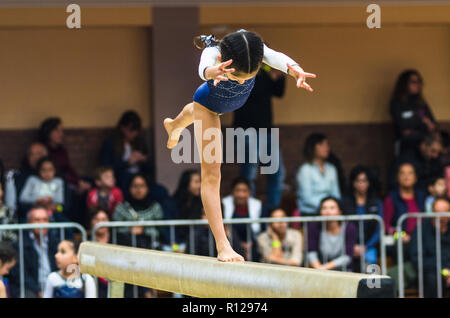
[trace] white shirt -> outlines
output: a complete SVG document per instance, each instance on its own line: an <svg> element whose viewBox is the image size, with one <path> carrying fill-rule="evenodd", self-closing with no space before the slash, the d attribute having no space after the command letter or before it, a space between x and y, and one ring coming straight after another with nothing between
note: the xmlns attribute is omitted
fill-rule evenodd
<svg viewBox="0 0 450 318"><path fill-rule="evenodd" d="M44 292L43 293L43 298L53 298L54 288L57 287L61 287L65 285L72 288L82 289L83 285L83 280L79 277L75 279L65 279L57 272L53 272L48 276ZM94 278L87 274L82 274L84 279L85 291L85 298L97 298L97 290Z"/></svg>

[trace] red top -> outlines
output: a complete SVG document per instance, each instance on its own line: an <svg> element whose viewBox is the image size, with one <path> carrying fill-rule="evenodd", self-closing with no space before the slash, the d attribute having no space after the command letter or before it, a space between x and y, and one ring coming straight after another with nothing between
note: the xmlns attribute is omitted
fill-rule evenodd
<svg viewBox="0 0 450 318"><path fill-rule="evenodd" d="M384 221L386 229L386 234L392 234L396 231L395 226L391 226L391 222L394 215L395 214L394 205L391 198L388 195L384 201L383 213L384 215ZM415 198L409 199L402 198L405 202L407 206L408 213L419 213L420 211ZM413 218L408 218L406 221L406 231L410 236L417 225L417 219Z"/></svg>
<svg viewBox="0 0 450 318"><path fill-rule="evenodd" d="M124 201L123 195L121 190L117 187L113 187L109 192L108 201L108 212L111 217L117 205ZM97 188L90 190L87 196L86 202L89 209L90 208L97 207L99 204L98 191L100 190Z"/></svg>

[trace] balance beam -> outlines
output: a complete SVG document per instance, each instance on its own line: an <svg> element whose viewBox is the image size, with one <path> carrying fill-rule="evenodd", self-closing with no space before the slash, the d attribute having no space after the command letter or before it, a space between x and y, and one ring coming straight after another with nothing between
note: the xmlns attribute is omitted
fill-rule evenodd
<svg viewBox="0 0 450 318"><path fill-rule="evenodd" d="M108 244L85 242L79 247L80 272L112 281L131 284L195 297L238 298L316 298L393 297L393 288L392 281L388 276L359 274L335 271L320 270L282 265L276 265L250 262L234 263L219 262L216 258L159 251ZM378 288L369 286L376 285L376 278L379 283Z"/></svg>

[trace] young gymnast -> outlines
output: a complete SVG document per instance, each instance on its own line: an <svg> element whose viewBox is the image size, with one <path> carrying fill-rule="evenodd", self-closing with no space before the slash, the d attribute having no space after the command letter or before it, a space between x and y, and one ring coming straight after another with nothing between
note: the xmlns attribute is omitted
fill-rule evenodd
<svg viewBox="0 0 450 318"><path fill-rule="evenodd" d="M176 145L184 128L194 123L194 132L201 162L201 194L203 206L215 240L218 253L218 260L226 262L244 261L243 257L233 250L227 238L224 228L221 209L220 190L222 148L220 140L207 140L203 138L204 132L213 128L220 131L220 115L233 111L241 107L247 99L253 87L256 74L263 63L288 74L295 78L297 87L302 87L312 92L312 88L305 82L306 78L316 78L315 74L305 72L294 60L282 53L270 49L257 34L242 29L236 32L226 35L222 40L218 41L212 35L197 37L205 47L202 53L199 68L199 75L205 82L197 90L194 95L193 101L185 106L175 119L168 118L164 119L164 126L169 136L167 146L170 150ZM205 146L211 147L212 143L215 150L215 157L221 159L217 161L206 158L202 150Z"/></svg>

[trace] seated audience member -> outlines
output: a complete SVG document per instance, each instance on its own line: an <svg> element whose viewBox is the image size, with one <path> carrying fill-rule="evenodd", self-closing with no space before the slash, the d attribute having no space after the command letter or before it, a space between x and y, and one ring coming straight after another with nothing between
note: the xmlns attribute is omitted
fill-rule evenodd
<svg viewBox="0 0 450 318"><path fill-rule="evenodd" d="M261 262L273 263L278 264L297 266L300 266L302 262L302 236L298 230L288 228L287 222L275 222L269 224L266 231L259 235L257 241L259 250L261 257ZM285 211L279 208L276 208L269 213L269 217L276 218L281 218L286 217Z"/></svg>
<svg viewBox="0 0 450 318"><path fill-rule="evenodd" d="M402 233L396 233L396 227L399 217L407 213L419 213L424 211L425 207L425 192L417 186L417 180L415 167L410 163L407 162L400 165L397 174L397 185L395 189L391 191L385 199L383 208L385 228L388 235L394 235L394 239L401 239L403 243L404 275L405 287L413 286L417 278L417 274L410 260L409 245L411 239L411 235L415 228L418 220L414 218L409 218L403 222ZM394 290L397 291L398 273L398 266L392 266L387 273L394 281ZM396 244L394 246L388 247L386 251L388 256L392 257L394 260L398 259Z"/></svg>
<svg viewBox="0 0 450 318"><path fill-rule="evenodd" d="M57 252L54 256L59 270L50 273L46 281L46 285L43 294L43 298L97 298L97 293L95 281L93 277L87 274L81 274L75 268L79 266L78 253L80 243L77 241L64 240L59 243Z"/></svg>
<svg viewBox="0 0 450 318"><path fill-rule="evenodd" d="M57 247L58 241L53 232L46 229L42 229L42 236L43 240L41 242L40 229L32 229L23 232L24 277L25 287L24 293L26 298L41 298L46 279L51 272L57 269L54 257L57 251ZM40 206L34 206L28 213L28 224L45 223L49 223L49 214L47 208ZM10 275L10 286L11 296L16 298L20 296L20 259L12 269ZM19 242L15 242L14 247L18 252L19 248ZM41 255L41 249L43 252Z"/></svg>
<svg viewBox="0 0 450 318"><path fill-rule="evenodd" d="M340 193L338 175L335 166L326 161L330 153L330 147L326 135L315 133L308 136L305 143L304 150L304 156L306 161L299 169L297 175L297 183L298 205L302 215L312 215L317 213L320 202L324 197L331 196L340 199L341 195Z"/></svg>
<svg viewBox="0 0 450 318"><path fill-rule="evenodd" d="M405 152L400 156L398 158L391 169L390 178L390 186L391 190L395 186L396 176L395 172L397 171L399 166L404 162L411 162L416 168L418 186L425 189L429 180L435 177L442 175L444 167L443 166L440 157L442 150L442 145L440 137L436 135L428 135L421 140L416 148L409 152Z"/></svg>
<svg viewBox="0 0 450 318"><path fill-rule="evenodd" d="M99 223L104 222L108 222L110 221L108 213L104 210L100 208L95 208L89 212L91 218L89 224L90 225L89 229L89 233L92 238L97 242L102 243L112 243L110 237L110 229L107 227L102 227L98 229L95 233L92 232L93 228ZM98 298L107 298L108 282L105 278L95 277L98 289Z"/></svg>
<svg viewBox="0 0 450 318"><path fill-rule="evenodd" d="M91 188L91 184L88 182L80 178L72 166L70 162L68 153L63 144L64 132L62 122L60 118L52 117L42 121L39 131L39 139L46 147L50 158L55 162L57 168L66 183L72 187L79 193L84 193Z"/></svg>
<svg viewBox="0 0 450 318"><path fill-rule="evenodd" d="M27 150L26 157L23 161L20 169L16 170L11 170L6 174L5 195L5 202L7 206L14 210L19 214L24 216L24 221L25 223L26 214L28 210L24 211L18 211L18 199L28 177L34 174L37 174L37 164L39 160L43 158L48 156L47 150L43 144L39 142L33 142Z"/></svg>
<svg viewBox="0 0 450 318"><path fill-rule="evenodd" d="M443 290L450 289L450 276L448 275L450 268L450 241L449 218L440 218L440 222L437 222L436 219L424 219L422 227L422 250L424 293L424 297L437 297L437 280L441 278ZM411 237L410 251L412 264L418 272L418 257L419 257L417 249L419 237L416 228ZM434 201L432 210L437 213L446 212L450 211L450 202L448 198L442 197ZM442 273L447 274L437 277L436 269L437 267L436 242L436 234L437 224L439 226L441 245L441 265Z"/></svg>
<svg viewBox="0 0 450 318"><path fill-rule="evenodd" d="M327 221L325 222L315 222L309 223L308 230L308 261L311 267L317 269L349 271L352 267L352 259L357 236L355 224L351 223L343 223L339 221ZM338 199L331 197L326 197L319 203L319 211L321 216L335 216L342 215L342 211Z"/></svg>
<svg viewBox="0 0 450 318"><path fill-rule="evenodd" d="M358 165L351 170L350 177L350 190L348 195L343 198L342 207L345 215L374 215L383 216L382 202L373 188L373 178L370 170L366 167ZM380 237L380 227L378 221L363 221L363 237L360 237L360 232L358 227L358 233L357 242L354 247L353 256L355 258L353 262L355 272L366 272L364 268L360 268L360 258L364 252L365 262L369 264L375 264L377 260L378 245Z"/></svg>
<svg viewBox="0 0 450 318"><path fill-rule="evenodd" d="M112 136L103 143L101 150L101 164L105 166L109 166L113 167L118 186L125 194L128 185L132 176L137 173L148 175L152 175L151 166L149 161L145 142L143 138L141 119L139 115L134 111L129 110L123 113ZM151 182L154 178L149 178Z"/></svg>
<svg viewBox="0 0 450 318"><path fill-rule="evenodd" d="M46 207L50 212L54 221L67 221L67 219L62 212L65 212L65 207L67 206L65 198L65 187L64 180L61 178L56 176L56 168L53 160L48 157L41 158L37 165L38 175L32 175L28 178L20 195L19 203L24 205L30 207L36 204Z"/></svg>
<svg viewBox="0 0 450 318"><path fill-rule="evenodd" d="M119 188L115 186L115 179L113 169L108 167L98 167L95 172L95 180L96 188L89 191L87 198L87 206L90 210L95 207L99 207L108 212L111 217L115 209L118 204L123 202L123 196L122 192Z"/></svg>
<svg viewBox="0 0 450 318"><path fill-rule="evenodd" d="M232 193L222 199L223 211L224 219L241 218L259 219L262 215L262 202L258 199L251 197L251 190L250 185L247 179L240 177L236 177L232 183ZM239 238L238 238L242 243L242 247L245 251L245 256L252 252L252 258L255 259L257 249L255 245L258 234L261 232L261 223L253 223L248 227L247 224L236 224L232 225L233 230L235 230ZM247 233L247 227L250 228L251 233ZM248 240L247 236L249 236L252 242L247 242Z"/></svg>
<svg viewBox="0 0 450 318"><path fill-rule="evenodd" d="M92 209L90 213L90 222L89 233L96 242L103 243L111 243L110 236L110 229L107 227L102 227L98 229L95 233L92 233L93 228L99 223L106 222L110 222L110 220L108 212L103 209L99 207L95 207L97 208Z"/></svg>
<svg viewBox="0 0 450 318"><path fill-rule="evenodd" d="M425 212L429 213L432 212L432 208L434 201L436 197L442 197L447 195L447 190L446 181L444 177L442 176L437 176L439 177L432 178L429 183L428 188L429 195L426 197L425 204Z"/></svg>
<svg viewBox="0 0 450 318"><path fill-rule="evenodd" d="M194 169L184 170L181 176L176 190L173 197L176 207L176 212L172 219L200 219L202 215L201 184L199 171ZM175 227L175 234L176 242L181 248L183 251L188 239L189 231L189 227L179 227Z"/></svg>
<svg viewBox="0 0 450 318"><path fill-rule="evenodd" d="M7 283L6 286L4 281L3 276L7 275L12 267L14 267L17 259L17 251L13 248L12 244L8 242L4 242L0 241L0 298L8 298L7 287Z"/></svg>
<svg viewBox="0 0 450 318"><path fill-rule="evenodd" d="M13 224L18 223L17 217L14 209L7 206L3 201L3 186L1 181L0 183L0 225ZM12 242L16 240L17 238L17 234L15 231L5 230L0 230L0 241L8 241Z"/></svg>
<svg viewBox="0 0 450 318"><path fill-rule="evenodd" d="M425 100L422 92L423 80L421 74L416 70L406 70L399 75L390 103L390 112L396 133L396 138L399 142L399 154L415 149L419 142L423 137L436 131L437 124L430 108Z"/></svg>
<svg viewBox="0 0 450 318"><path fill-rule="evenodd" d="M396 231L397 222L400 216L406 213L419 213L425 211L425 194L423 190L417 186L416 168L411 163L405 162L399 166L397 173L397 185L395 189L391 191L385 199L383 208L385 228L388 235L393 235ZM414 218L410 218L403 223L404 230L407 233L402 236L404 243L409 242L411 234L417 223L417 219Z"/></svg>
<svg viewBox="0 0 450 318"><path fill-rule="evenodd" d="M149 192L149 183L146 177L140 174L136 174L131 178L128 190L126 201L118 205L117 206L112 217L114 221L144 221L159 220L163 218L163 212L160 204L154 200ZM120 244L127 245L132 245L132 235L134 234L136 238L136 246L143 248L151 248L153 242L157 247L159 243L159 229L152 227L134 226L130 228L124 227L118 229Z"/></svg>

